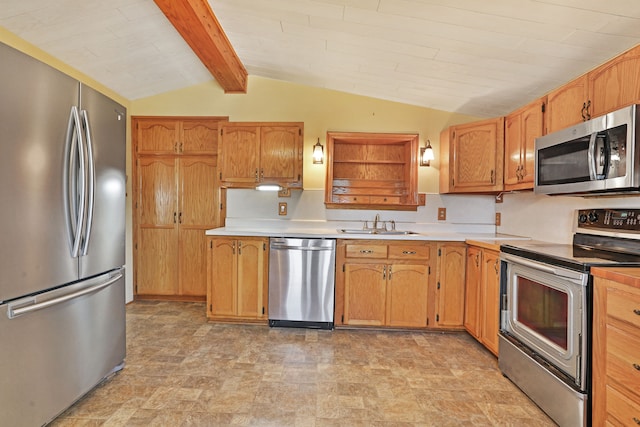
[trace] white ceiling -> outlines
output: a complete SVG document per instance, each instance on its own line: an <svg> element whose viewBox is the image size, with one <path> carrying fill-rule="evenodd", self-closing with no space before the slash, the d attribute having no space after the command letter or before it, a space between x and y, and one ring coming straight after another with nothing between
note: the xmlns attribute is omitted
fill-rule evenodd
<svg viewBox="0 0 640 427"><path fill-rule="evenodd" d="M259 76L427 107L485 117L503 115L579 75L640 42L640 0L208 0L250 76ZM213 78L151 0L0 0L0 25L127 98L132 100L208 81Z"/></svg>

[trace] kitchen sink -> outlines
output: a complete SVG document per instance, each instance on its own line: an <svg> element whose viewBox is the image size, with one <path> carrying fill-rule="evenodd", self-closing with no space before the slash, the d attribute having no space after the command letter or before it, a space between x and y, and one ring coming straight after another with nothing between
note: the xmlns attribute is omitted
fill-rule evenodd
<svg viewBox="0 0 640 427"><path fill-rule="evenodd" d="M418 234L418 233L411 231L390 230L374 229L337 229L338 233L351 234L360 234L369 235L373 234L380 235L405 235Z"/></svg>

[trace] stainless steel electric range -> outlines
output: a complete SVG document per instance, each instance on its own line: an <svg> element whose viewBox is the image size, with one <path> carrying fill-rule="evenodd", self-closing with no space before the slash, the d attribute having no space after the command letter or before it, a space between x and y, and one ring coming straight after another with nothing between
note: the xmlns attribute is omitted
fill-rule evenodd
<svg viewBox="0 0 640 427"><path fill-rule="evenodd" d="M589 270L594 266L640 266L640 209L593 209L575 211L573 244L558 244L536 241L519 241L501 246L501 311L499 365L502 372L535 402L560 426L590 426L591 359L592 277Z"/></svg>

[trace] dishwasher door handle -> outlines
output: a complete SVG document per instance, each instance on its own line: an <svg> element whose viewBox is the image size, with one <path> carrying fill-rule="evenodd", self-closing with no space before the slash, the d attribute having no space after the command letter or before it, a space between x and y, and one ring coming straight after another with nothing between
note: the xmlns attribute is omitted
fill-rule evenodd
<svg viewBox="0 0 640 427"><path fill-rule="evenodd" d="M291 250L314 251L329 251L333 250L332 248L328 247L318 247L298 246L284 245L276 244L272 244L271 247L272 250Z"/></svg>

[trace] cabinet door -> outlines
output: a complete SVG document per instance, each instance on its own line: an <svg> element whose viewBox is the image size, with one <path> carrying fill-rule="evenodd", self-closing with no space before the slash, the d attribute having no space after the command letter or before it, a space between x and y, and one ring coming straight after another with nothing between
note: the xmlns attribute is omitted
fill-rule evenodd
<svg viewBox="0 0 640 427"><path fill-rule="evenodd" d="M588 73L589 98L591 102L590 113L591 117L597 117L635 103L640 102L640 46L637 46Z"/></svg>
<svg viewBox="0 0 640 427"><path fill-rule="evenodd" d="M212 241L210 261L211 265L209 280L209 311L212 316L229 317L235 316L237 312L237 286L238 266L236 253L237 249L237 241L233 239L219 238Z"/></svg>
<svg viewBox="0 0 640 427"><path fill-rule="evenodd" d="M498 340L500 309L499 300L499 288L500 266L499 253L494 251L486 250L483 252L482 265L482 281L481 302L480 309L483 314L481 317L482 342L493 354L498 355Z"/></svg>
<svg viewBox="0 0 640 427"><path fill-rule="evenodd" d="M206 294L207 279L206 239L205 229L201 228L185 228L181 227L179 231L178 254L178 267L179 287L178 294L188 296L204 297Z"/></svg>
<svg viewBox="0 0 640 427"><path fill-rule="evenodd" d="M216 156L218 147L218 120L195 119L182 121L181 137L179 147L179 152L186 155L195 154Z"/></svg>
<svg viewBox="0 0 640 427"><path fill-rule="evenodd" d="M503 187L504 147L504 118L498 118L457 126L453 130L453 164L452 189L456 192L500 191Z"/></svg>
<svg viewBox="0 0 640 427"><path fill-rule="evenodd" d="M217 227L218 198L216 175L217 170L215 160L208 157L191 157L179 159L179 186L180 202L178 219L181 227L197 227L207 229Z"/></svg>
<svg viewBox="0 0 640 427"><path fill-rule="evenodd" d="M437 296L438 302L438 312L436 316L437 325L443 327L462 327L464 324L464 296L466 249L466 245L462 244L444 244L439 246L439 275Z"/></svg>
<svg viewBox="0 0 640 427"><path fill-rule="evenodd" d="M519 174L521 166L521 145L523 137L522 132L522 115L520 111L510 115L505 118L505 146L504 150L505 156L504 179L505 188L519 184Z"/></svg>
<svg viewBox="0 0 640 427"><path fill-rule="evenodd" d="M260 163L259 180L265 182L285 182L301 186L302 176L302 129L298 126L262 126L260 133Z"/></svg>
<svg viewBox="0 0 640 427"><path fill-rule="evenodd" d="M544 129L544 117L545 99L540 99L528 105L522 113L522 134L520 151L521 155L520 184L516 189L532 189L534 184L535 176L535 139L543 135Z"/></svg>
<svg viewBox="0 0 640 427"><path fill-rule="evenodd" d="M178 181L176 162L173 158L153 157L139 158L137 167L138 175L138 194L137 207L139 226L174 227L177 222L178 201L177 188L177 179Z"/></svg>
<svg viewBox="0 0 640 427"><path fill-rule="evenodd" d="M142 295L176 295L178 291L178 236L177 213L177 174L176 163L173 158L157 158L139 158L138 163L138 197L136 208L138 223L136 249L136 293Z"/></svg>
<svg viewBox="0 0 640 427"><path fill-rule="evenodd" d="M178 241L177 228L164 228L140 227L138 237L137 248L136 295L178 295Z"/></svg>
<svg viewBox="0 0 640 427"><path fill-rule="evenodd" d="M344 323L352 325L373 325L377 326L384 325L385 321L386 289L386 264L350 264L348 263L344 265L345 270Z"/></svg>
<svg viewBox="0 0 640 427"><path fill-rule="evenodd" d="M138 119L136 122L136 127L135 131L137 154L174 154L178 152L179 146L180 133L179 121L171 119L161 120L163 119L154 119L144 120Z"/></svg>
<svg viewBox="0 0 640 427"><path fill-rule="evenodd" d="M551 92L547 96L547 106L545 112L545 120L546 134L559 130L584 121L587 117L586 103L588 98L588 83L586 75L576 79L557 89Z"/></svg>
<svg viewBox="0 0 640 427"><path fill-rule="evenodd" d="M544 122L544 115L543 111L544 99L539 99L516 111L505 118L505 157L504 178L505 190L511 190L532 189L534 184L535 139L543 134Z"/></svg>
<svg viewBox="0 0 640 427"><path fill-rule="evenodd" d="M393 264L387 266L387 314L386 323L389 326L404 327L426 327L427 317L428 269L428 265L415 265Z"/></svg>
<svg viewBox="0 0 640 427"><path fill-rule="evenodd" d="M264 272L265 260L265 249L266 241L262 239L247 239L238 240L238 269L237 292L237 314L239 317L252 318L262 318L265 312L263 302L263 291L265 280Z"/></svg>
<svg viewBox="0 0 640 427"><path fill-rule="evenodd" d="M467 250L466 275L465 304L465 311L464 324L465 328L470 334L476 338L480 338L480 320L481 302L480 295L482 275L481 276L482 256L482 252L480 248L473 246L469 246Z"/></svg>
<svg viewBox="0 0 640 427"><path fill-rule="evenodd" d="M232 186L237 185L242 186L253 185L259 181L259 157L260 135L258 126L241 126L226 124L222 124L220 132L218 163L222 183Z"/></svg>

